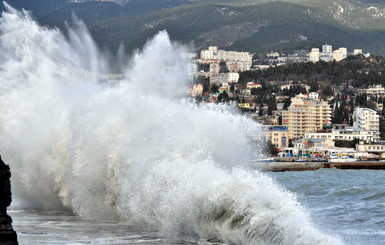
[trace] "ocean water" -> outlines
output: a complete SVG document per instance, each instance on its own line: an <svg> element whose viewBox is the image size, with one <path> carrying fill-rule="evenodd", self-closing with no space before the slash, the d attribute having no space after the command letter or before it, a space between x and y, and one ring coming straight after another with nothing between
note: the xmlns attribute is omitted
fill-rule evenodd
<svg viewBox="0 0 385 245"><path fill-rule="evenodd" d="M338 234L346 244L385 244L385 186L384 171L368 170L346 170L322 169L317 171L299 172L289 172L271 173L270 175L289 190L295 192L299 202L305 205L310 212L313 220L324 230L330 233Z"/></svg>
<svg viewBox="0 0 385 245"><path fill-rule="evenodd" d="M385 181L383 177L384 171L362 170L344 170L324 169L324 170L301 172L290 172L268 173L271 177L281 185L296 194L299 201L309 210L311 218L319 229L339 237L346 244L385 244L385 223L384 219L385 209ZM106 221L85 219L77 216L68 211L59 211L53 212L30 210L18 210L17 205L17 199L10 212L14 220L14 228L18 233L20 244L225 244L219 241L209 241L197 238L176 237L172 239L160 236L156 231L150 232L144 227L131 226L117 221Z"/></svg>
<svg viewBox="0 0 385 245"><path fill-rule="evenodd" d="M345 244L385 244L385 223L384 219L385 207L385 181L383 177L383 171L361 170L343 170L325 169L316 171L300 172L290 172L268 173L273 179L286 188L296 194L298 200L309 210L311 218L319 229L339 237ZM14 220L14 228L18 233L20 244L224 244L219 241L208 241L203 239L180 237L176 237L172 239L160 236L156 231L151 232L144 227L132 226L116 221L84 219L75 215L69 211L50 211L22 210L18 207L19 201L15 200L10 212Z"/></svg>

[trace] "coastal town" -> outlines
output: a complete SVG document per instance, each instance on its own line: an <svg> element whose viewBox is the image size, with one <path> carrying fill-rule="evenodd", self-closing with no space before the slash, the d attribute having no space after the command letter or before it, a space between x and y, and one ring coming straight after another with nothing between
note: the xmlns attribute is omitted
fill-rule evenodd
<svg viewBox="0 0 385 245"><path fill-rule="evenodd" d="M276 52L254 55L247 52L241 52L221 50L214 46L200 52L200 57L191 53L194 84L190 88L190 94L200 103L234 103L242 113L249 115L261 125L255 130L255 139L262 139L265 145L265 155L261 157L261 161L300 161L315 162L320 161L333 162L377 161L385 158L385 124L384 120L385 110L385 73L382 69L385 61L380 57L374 57L358 48L349 53L345 47L334 50L331 45L323 45L322 49L314 48L285 54Z"/></svg>

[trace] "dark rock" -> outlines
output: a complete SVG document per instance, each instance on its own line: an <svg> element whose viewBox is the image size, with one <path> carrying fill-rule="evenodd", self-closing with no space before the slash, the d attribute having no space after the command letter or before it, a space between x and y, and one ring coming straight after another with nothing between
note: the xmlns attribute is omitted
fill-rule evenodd
<svg viewBox="0 0 385 245"><path fill-rule="evenodd" d="M17 235L12 226L12 219L7 213L7 207L12 203L11 185L10 180L11 174L9 166L5 164L2 160L0 155L0 245L18 245L17 239Z"/></svg>

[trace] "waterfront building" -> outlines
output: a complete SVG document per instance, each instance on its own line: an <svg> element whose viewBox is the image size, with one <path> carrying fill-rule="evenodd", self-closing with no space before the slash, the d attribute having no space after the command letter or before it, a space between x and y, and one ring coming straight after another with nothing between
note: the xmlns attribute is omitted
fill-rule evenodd
<svg viewBox="0 0 385 245"><path fill-rule="evenodd" d="M369 144L365 144L362 142L360 142L360 143L356 145L356 151L361 152L379 153L385 153L385 142L378 142Z"/></svg>
<svg viewBox="0 0 385 245"><path fill-rule="evenodd" d="M376 142L380 140L379 123L379 116L376 111L373 110L368 108L363 108L357 107L355 111L353 113L353 129L356 130L362 130L371 131L373 135L373 141Z"/></svg>
<svg viewBox="0 0 385 245"><path fill-rule="evenodd" d="M307 97L301 94L291 99L291 104L286 111L282 111L282 119L283 126L288 127L289 133L289 138L301 138L306 133L321 129L325 126L331 126L331 110L329 106L326 101L322 101L313 99L307 99Z"/></svg>
<svg viewBox="0 0 385 245"><path fill-rule="evenodd" d="M333 135L332 130L315 130L317 131L309 132L304 134L304 138L313 138L311 139L320 138L327 138L332 139L333 137Z"/></svg>
<svg viewBox="0 0 385 245"><path fill-rule="evenodd" d="M319 139L311 138L302 138L298 140L297 139L294 143L293 141L294 148L300 151L303 150L321 151L322 150L333 148L335 147L335 143L333 140L326 138L317 138Z"/></svg>
<svg viewBox="0 0 385 245"><path fill-rule="evenodd" d="M287 127L279 126L273 126L268 128L268 138L274 146L275 146L280 149L284 147L288 146L289 133Z"/></svg>
<svg viewBox="0 0 385 245"><path fill-rule="evenodd" d="M375 132L366 130L359 129L355 129L352 127L346 125L338 124L336 128L335 126L337 125L333 125L333 129L327 130L318 130L311 132L303 134L305 138L311 138L315 139L320 138L328 138L334 140L344 140L349 141L357 139L367 143L372 142L374 141L376 136Z"/></svg>
<svg viewBox="0 0 385 245"><path fill-rule="evenodd" d="M365 142L371 142L375 141L377 136L376 135L374 131L364 130L360 129L356 129L353 127L348 127L344 129L333 129L332 132L332 139L335 140L347 140L349 141L357 139L361 140Z"/></svg>

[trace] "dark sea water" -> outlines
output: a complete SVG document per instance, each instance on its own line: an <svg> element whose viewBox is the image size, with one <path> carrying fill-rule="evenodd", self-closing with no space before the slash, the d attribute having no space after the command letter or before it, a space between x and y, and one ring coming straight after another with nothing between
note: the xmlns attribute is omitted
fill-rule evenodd
<svg viewBox="0 0 385 245"><path fill-rule="evenodd" d="M358 170L339 170L327 169L315 171L299 172L290 172L268 173L278 183L297 195L298 201L305 206L317 228L327 233L337 235L347 244L385 244L385 184L384 171ZM143 228L134 227L117 222L87 220L78 217L68 212L46 212L31 210L17 210L17 203L9 210L14 222L14 229L18 232L19 244L222 244L222 243L190 239L168 239L158 236L156 232L150 232Z"/></svg>
<svg viewBox="0 0 385 245"><path fill-rule="evenodd" d="M339 235L346 244L385 244L385 184L384 171L370 170L346 170L322 169L317 171L297 172L289 172L271 173L270 175L289 190L296 193L298 198L299 202L306 206L310 213L315 223L322 229L329 233L334 233Z"/></svg>

